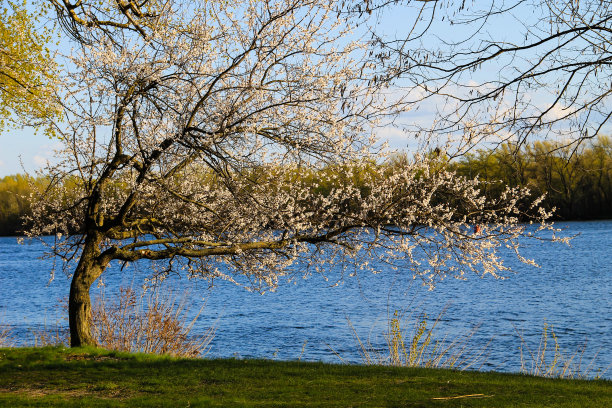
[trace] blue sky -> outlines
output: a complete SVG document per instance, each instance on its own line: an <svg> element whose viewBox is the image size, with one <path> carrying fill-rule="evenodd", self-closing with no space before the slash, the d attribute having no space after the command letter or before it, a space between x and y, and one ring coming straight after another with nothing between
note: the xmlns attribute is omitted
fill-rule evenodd
<svg viewBox="0 0 612 408"><path fill-rule="evenodd" d="M32 172L44 165L47 160L52 160L53 154L53 150L59 146L59 142L50 139L41 133L36 134L30 129L22 129L12 130L10 129L0 134L0 177L18 173L28 172Z"/></svg>

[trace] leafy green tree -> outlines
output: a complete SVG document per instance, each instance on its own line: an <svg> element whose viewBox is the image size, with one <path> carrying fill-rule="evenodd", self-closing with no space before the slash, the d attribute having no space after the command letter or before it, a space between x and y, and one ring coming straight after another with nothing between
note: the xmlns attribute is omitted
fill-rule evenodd
<svg viewBox="0 0 612 408"><path fill-rule="evenodd" d="M58 114L58 107L53 101L57 83L56 66L49 45L52 39L50 31L35 28L45 8L41 6L36 13L30 13L26 8L25 2L3 1L0 11L0 131L10 124L37 126L50 117ZM45 127L46 133L52 133L51 127Z"/></svg>

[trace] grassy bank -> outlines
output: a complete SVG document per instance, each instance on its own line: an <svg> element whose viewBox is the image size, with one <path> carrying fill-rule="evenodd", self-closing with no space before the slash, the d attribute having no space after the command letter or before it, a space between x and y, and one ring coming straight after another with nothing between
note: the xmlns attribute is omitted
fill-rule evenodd
<svg viewBox="0 0 612 408"><path fill-rule="evenodd" d="M612 381L557 380L506 374L373 366L350 366L297 362L280 362L257 360L194 360L145 355L124 354L100 350L72 350L60 348L0 349L0 406L275 406L297 406L380 407L384 406L425 407L612 407Z"/></svg>

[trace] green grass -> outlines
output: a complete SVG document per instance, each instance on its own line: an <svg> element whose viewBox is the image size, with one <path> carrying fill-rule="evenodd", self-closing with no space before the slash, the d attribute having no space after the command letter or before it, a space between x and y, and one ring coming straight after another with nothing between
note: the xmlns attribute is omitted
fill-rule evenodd
<svg viewBox="0 0 612 408"><path fill-rule="evenodd" d="M0 406L87 406L161 406L165 407L210 406L274 406L403 407L612 407L612 381L561 380L499 373L465 372L435 369L334 365L318 363L282 362L259 360L211 360L179 359L150 355L121 353L94 349L69 349L48 347L0 349Z"/></svg>

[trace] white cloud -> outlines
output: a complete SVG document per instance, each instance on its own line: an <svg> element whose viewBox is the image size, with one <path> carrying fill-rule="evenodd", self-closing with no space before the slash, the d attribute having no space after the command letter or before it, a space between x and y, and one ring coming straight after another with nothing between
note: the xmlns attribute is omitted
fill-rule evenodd
<svg viewBox="0 0 612 408"><path fill-rule="evenodd" d="M547 113L545 116L545 120L549 121L553 121L561 119L573 112L564 106L559 105L561 104L557 104L551 108L550 108L550 104L548 108L546 109L550 109Z"/></svg>
<svg viewBox="0 0 612 408"><path fill-rule="evenodd" d="M36 153L32 158L32 162L35 166L39 168L47 166L49 163L53 163L55 160L55 151L61 147L61 145L59 142L53 142L39 146Z"/></svg>
<svg viewBox="0 0 612 408"><path fill-rule="evenodd" d="M49 159L43 156L39 155L35 155L33 158L33 161L35 165L39 167L43 167L47 165L49 163Z"/></svg>
<svg viewBox="0 0 612 408"><path fill-rule="evenodd" d="M398 128L389 126L390 127L385 127L377 130L376 133L377 137L381 139L388 140L389 142L394 141L401 141L406 140L408 136L406 132Z"/></svg>

